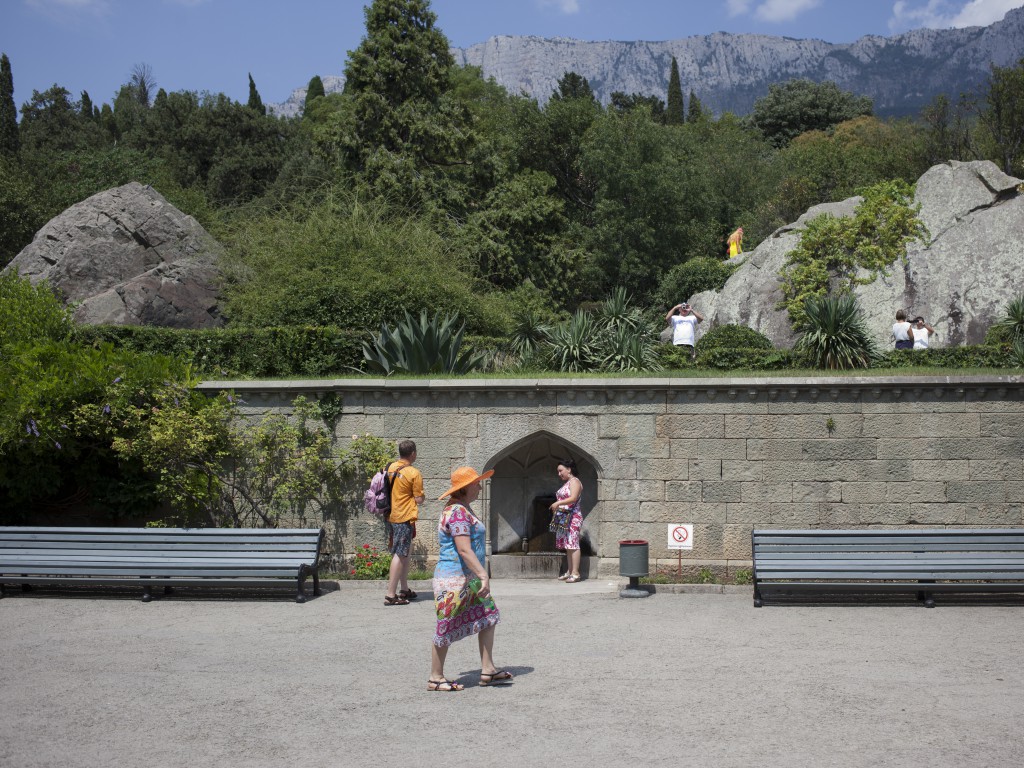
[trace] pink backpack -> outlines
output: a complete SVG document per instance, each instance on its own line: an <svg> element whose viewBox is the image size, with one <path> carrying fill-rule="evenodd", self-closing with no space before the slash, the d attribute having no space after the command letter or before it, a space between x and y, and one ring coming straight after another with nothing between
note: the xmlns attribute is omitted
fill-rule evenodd
<svg viewBox="0 0 1024 768"><path fill-rule="evenodd" d="M375 474L371 480L370 487L364 494L364 507L366 511L384 518L389 516L391 509L391 498L394 480L400 475L401 470L393 474L388 472L393 462L391 462Z"/></svg>

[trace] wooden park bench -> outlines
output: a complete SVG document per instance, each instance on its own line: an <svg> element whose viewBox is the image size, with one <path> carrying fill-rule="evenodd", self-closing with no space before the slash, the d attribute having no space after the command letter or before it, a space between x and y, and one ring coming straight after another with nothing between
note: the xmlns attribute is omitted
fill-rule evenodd
<svg viewBox="0 0 1024 768"><path fill-rule="evenodd" d="M262 587L292 583L297 587L296 603L306 602L304 582L311 575L314 595L319 595L319 555L324 533L322 529L255 529L95 528L29 527L0 527L0 598L6 584L21 584L24 590L35 584L138 585L143 588L143 602L151 601L153 586L163 586L166 594L175 586Z"/></svg>
<svg viewBox="0 0 1024 768"><path fill-rule="evenodd" d="M928 607L934 607L935 593L1024 592L1024 529L940 529L936 530L753 530L752 535L754 606L760 608L767 593L911 592Z"/></svg>

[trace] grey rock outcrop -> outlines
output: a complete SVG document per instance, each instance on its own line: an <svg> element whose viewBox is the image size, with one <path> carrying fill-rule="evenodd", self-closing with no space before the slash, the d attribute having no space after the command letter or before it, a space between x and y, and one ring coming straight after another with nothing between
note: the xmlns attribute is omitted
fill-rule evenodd
<svg viewBox="0 0 1024 768"><path fill-rule="evenodd" d="M215 283L221 247L195 219L182 213L152 188L134 182L97 194L73 206L48 222L8 266L36 283L45 279L70 303L76 303L75 321L88 324L151 325L181 328L203 328L221 325Z"/></svg>
<svg viewBox="0 0 1024 768"><path fill-rule="evenodd" d="M848 45L763 35L719 33L658 41L595 41L527 36L498 36L464 49L450 49L458 64L477 66L513 94L523 93L545 104L565 72L573 71L586 77L598 98L606 104L614 91L666 97L671 58L676 57L685 94L692 89L706 107L716 113L748 114L756 100L767 93L770 84L797 78L834 82L843 89L873 98L876 114L914 114L939 93L955 94L976 88L989 72L989 65L1010 66L1024 56L1024 8L1017 8L989 26L939 30L919 29L890 37L866 36ZM306 91L303 86L282 104L270 105L275 115L294 116L301 112ZM323 78L326 93L342 90L344 79L336 76Z"/></svg>
<svg viewBox="0 0 1024 768"><path fill-rule="evenodd" d="M1009 300L1024 293L1024 197L1021 180L1005 175L990 161L954 162L934 166L918 180L915 199L921 206L920 216L930 231L929 242L910 244L905 265L897 263L888 277L880 277L869 285L857 286L854 291L878 343L887 346L896 309L905 308L910 316L921 315L936 329L932 347L982 343L989 326L1001 317ZM811 208L796 223L780 228L748 255L720 293L704 292L690 298L690 302L706 316L701 331L722 324L744 324L766 335L779 347L790 347L796 340L785 311L776 308L782 297L779 275L789 252L796 246L806 222L823 213L839 216L853 215L860 198Z"/></svg>

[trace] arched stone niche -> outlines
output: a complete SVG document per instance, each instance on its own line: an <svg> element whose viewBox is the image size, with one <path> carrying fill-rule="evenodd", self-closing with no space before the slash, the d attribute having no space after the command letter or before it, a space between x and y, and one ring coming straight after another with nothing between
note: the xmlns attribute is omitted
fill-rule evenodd
<svg viewBox="0 0 1024 768"><path fill-rule="evenodd" d="M538 431L510 445L487 462L487 466L496 470L489 487L489 530L491 552L496 554L523 552L523 539L527 538L531 553L544 552L554 553L553 535L542 537L551 516L543 514L542 509L554 499L555 493L562 484L555 469L561 459L570 458L576 462L578 475L583 485L582 507L584 519L581 535L581 549L584 555L600 555L598 536L598 481L602 468L593 457L570 442L546 431Z"/></svg>

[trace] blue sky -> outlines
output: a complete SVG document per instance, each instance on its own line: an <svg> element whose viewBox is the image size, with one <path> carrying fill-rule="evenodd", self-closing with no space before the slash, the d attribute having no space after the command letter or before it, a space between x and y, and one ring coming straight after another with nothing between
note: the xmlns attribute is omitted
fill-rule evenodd
<svg viewBox="0 0 1024 768"><path fill-rule="evenodd" d="M363 0L0 0L0 50L11 59L17 106L30 99L33 89L43 91L56 82L77 96L86 89L94 103L110 102L137 63L149 64L158 86L168 90L220 91L237 100L246 101L250 71L265 102L281 102L314 75L342 75L348 51L356 47L364 33ZM989 24L1002 18L1007 10L1024 5L1024 0L433 0L439 26L454 46L465 47L497 35L565 36L585 40L669 40L721 31L822 39L831 42L850 42L866 34L890 35L921 27L942 28Z"/></svg>

